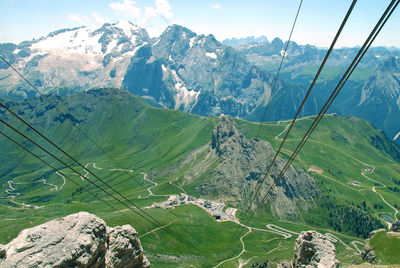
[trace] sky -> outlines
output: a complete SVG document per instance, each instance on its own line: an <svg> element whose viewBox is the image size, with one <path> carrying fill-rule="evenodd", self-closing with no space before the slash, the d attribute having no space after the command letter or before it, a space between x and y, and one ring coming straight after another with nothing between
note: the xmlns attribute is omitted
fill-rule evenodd
<svg viewBox="0 0 400 268"><path fill-rule="evenodd" d="M277 37L287 41L300 0L148 0L0 0L0 43L9 42L17 43L46 35L50 32L58 29L75 27L84 25L91 26L100 26L107 21L112 23L122 20L127 20L146 29L151 36L158 36L171 24L178 24L186 27L199 34L213 34L220 42L226 38L254 36L266 36L270 41ZM297 24L292 39L299 44L310 44L322 47L328 47L341 23L352 1L348 0L303 0ZM361 46L389 3L389 0L358 0L353 12L336 47L346 47ZM395 11L372 46L391 46L400 47L400 7Z"/></svg>

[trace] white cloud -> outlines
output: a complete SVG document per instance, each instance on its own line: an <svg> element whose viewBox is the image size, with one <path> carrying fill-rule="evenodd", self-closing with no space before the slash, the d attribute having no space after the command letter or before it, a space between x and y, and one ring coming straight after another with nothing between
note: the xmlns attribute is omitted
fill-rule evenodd
<svg viewBox="0 0 400 268"><path fill-rule="evenodd" d="M216 4L212 5L212 8L219 11L220 10L222 10L222 8L219 4Z"/></svg>
<svg viewBox="0 0 400 268"><path fill-rule="evenodd" d="M131 0L123 0L123 2L114 2L109 4L110 8L118 12L121 12L128 16L133 18L136 19L140 18L142 14L141 9L136 6L136 2Z"/></svg>
<svg viewBox="0 0 400 268"><path fill-rule="evenodd" d="M145 18L143 19L143 23L145 24L152 18L157 16L158 14L157 15L157 10L155 8L151 7L145 7Z"/></svg>
<svg viewBox="0 0 400 268"><path fill-rule="evenodd" d="M91 21L88 17L79 15L80 14L70 14L69 17L70 20L76 22L81 25L90 24L91 22Z"/></svg>
<svg viewBox="0 0 400 268"><path fill-rule="evenodd" d="M161 16L168 24L170 19L171 19L173 15L172 13L172 9L168 1L166 0L156 0L155 3L155 7L153 7L149 6L145 7L145 16L143 20L144 24L148 22L150 19L159 16Z"/></svg>
<svg viewBox="0 0 400 268"><path fill-rule="evenodd" d="M169 0L155 0L153 5L149 6L145 6L144 8L139 7L135 1L131 0L122 0L118 2L113 2L109 4L110 8L125 15L129 19L134 19L136 23L140 22L147 27L153 24L151 20L158 17L162 18L166 23L169 23L173 16L172 9Z"/></svg>
<svg viewBox="0 0 400 268"><path fill-rule="evenodd" d="M325 32L325 36L328 40L332 40L335 36L335 33L333 32L328 31L330 32Z"/></svg>
<svg viewBox="0 0 400 268"><path fill-rule="evenodd" d="M173 15L172 14L172 9L168 1L166 0L156 0L156 9L159 15L160 14L165 20L169 20L171 19Z"/></svg>
<svg viewBox="0 0 400 268"><path fill-rule="evenodd" d="M105 23L109 22L108 20L102 17L95 12L93 10L92 14L94 22L97 25L103 25Z"/></svg>

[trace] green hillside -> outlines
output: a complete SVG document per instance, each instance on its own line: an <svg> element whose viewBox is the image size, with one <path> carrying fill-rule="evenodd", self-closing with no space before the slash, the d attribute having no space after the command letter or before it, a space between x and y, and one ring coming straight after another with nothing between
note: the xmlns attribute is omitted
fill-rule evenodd
<svg viewBox="0 0 400 268"><path fill-rule="evenodd" d="M168 227L149 233L156 228L75 175L70 176L131 217L135 221L128 220L67 180L64 185L63 178L4 138L0 136L0 145L4 153L0 158L0 243L7 243L23 229L37 225L51 219L83 210L94 213L105 220L111 226L129 223L138 230L145 252L154 267L211 267L227 259L219 267L229 267L240 262L250 268L252 263L269 260L275 263L292 257L295 235L287 239L277 233L261 231L253 228L265 229L267 222L297 233L304 230L315 229L323 233L332 233L342 241L336 243L338 258L343 263L349 263L358 258L353 243L362 248L363 239L370 229L384 226L384 219L388 221L399 216L394 213L400 205L400 198L397 191L400 187L400 164L396 160L396 147L379 131L370 124L357 118L326 116L293 164L311 173L321 191L321 196L306 208L296 223L282 221L274 217L267 209L248 223L249 228L242 231L245 250L239 257L243 246L239 238L231 242L231 237L237 229L237 224L228 221L218 222L204 210L194 205L186 205L167 210L158 208L146 211ZM64 98L52 95L48 97L121 166L122 170L102 153L42 98L29 99L21 103L6 102L8 106L80 161L83 165L105 180L128 198L142 207L168 199L164 195L179 194L184 191L196 197L200 197L195 187L182 187L181 178L186 169L178 170L170 168L195 150L211 141L211 134L218 120L150 106L144 100L125 91L112 89L103 89L83 92ZM260 137L277 147L289 122L270 122L263 124ZM283 151L283 157L287 159L313 118L298 121ZM43 145L50 147L36 135L1 109L0 116ZM260 124L237 120L240 131L249 139L256 136ZM72 173L25 141L24 144L65 173ZM19 141L23 140L1 125L0 129ZM79 170L84 171L53 149L56 154ZM148 174L157 185L144 179L144 174ZM239 211L236 215L243 220L243 212Z"/></svg>

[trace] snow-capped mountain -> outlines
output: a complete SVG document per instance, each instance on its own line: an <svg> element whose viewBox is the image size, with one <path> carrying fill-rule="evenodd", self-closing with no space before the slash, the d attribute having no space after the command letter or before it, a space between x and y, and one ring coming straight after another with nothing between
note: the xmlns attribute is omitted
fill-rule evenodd
<svg viewBox="0 0 400 268"><path fill-rule="evenodd" d="M145 30L127 21L123 21L113 24L104 24L101 28L85 27L58 30L36 40L22 42L18 45L10 44L0 44L0 51L11 63L43 92L78 90L94 87L120 87L130 59L139 47L149 42L149 36ZM23 98L35 94L30 87L26 84L14 73L9 70L7 65L2 62L0 66L0 73L1 93L12 98Z"/></svg>

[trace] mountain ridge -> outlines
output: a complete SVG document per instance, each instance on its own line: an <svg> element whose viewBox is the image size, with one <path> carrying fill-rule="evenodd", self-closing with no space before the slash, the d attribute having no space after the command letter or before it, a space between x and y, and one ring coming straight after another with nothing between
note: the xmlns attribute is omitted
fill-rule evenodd
<svg viewBox="0 0 400 268"><path fill-rule="evenodd" d="M198 35L189 29L179 25L170 25L159 37L150 38L145 30L128 22L120 22L112 24L105 24L98 29L85 27L58 30L36 40L23 42L18 45L12 44L0 44L0 53L13 64L43 93L56 92L61 95L67 95L90 88L111 87L124 88L138 95L146 97L149 102L160 106L206 116L217 116L224 114L259 122L263 117L265 106L269 103L265 121L287 120L293 117L326 50L310 45L301 45L291 42L284 66L273 96L271 92L277 64L280 60L284 42L277 37L270 42L253 43L233 48L223 45L212 35ZM374 46L366 55L329 112L335 112L342 115L354 115L370 121L385 132L388 136L393 137L400 131L400 123L396 119L400 112L396 90L399 86L396 61L400 55L400 50ZM343 65L347 65L358 48L341 48L334 51L302 112L302 116L317 114L329 92L341 75ZM13 99L21 99L36 96L36 92L32 89L5 65L0 62L0 95ZM382 101L383 109L378 109L373 99ZM53 50L52 44L58 44Z"/></svg>

